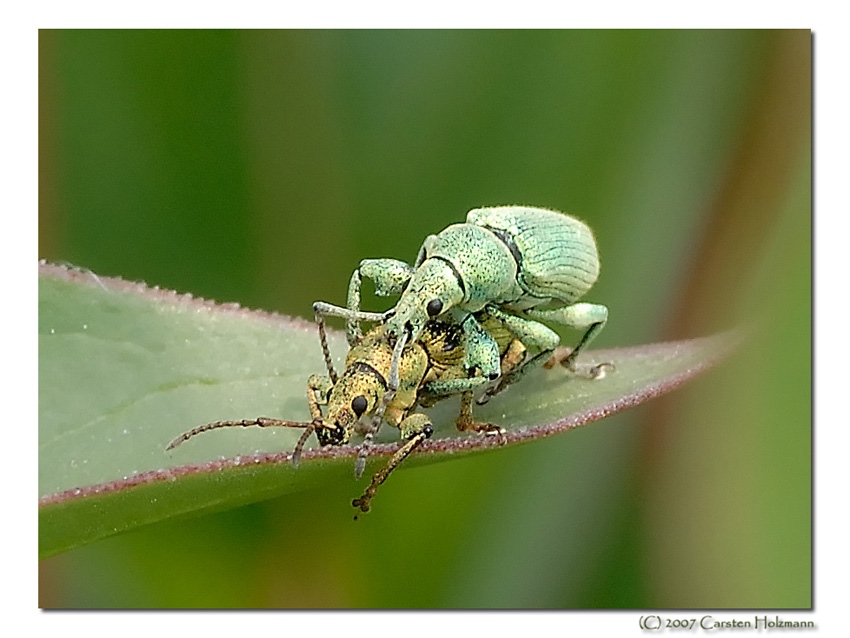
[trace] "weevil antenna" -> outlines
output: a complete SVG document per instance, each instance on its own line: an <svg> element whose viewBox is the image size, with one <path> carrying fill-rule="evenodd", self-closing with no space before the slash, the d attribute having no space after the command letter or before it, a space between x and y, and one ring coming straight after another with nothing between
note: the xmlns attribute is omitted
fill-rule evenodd
<svg viewBox="0 0 850 638"><path fill-rule="evenodd" d="M175 448L189 439L197 435L210 430L228 427L249 427L253 426L264 427L312 428L310 432L315 431L315 425L311 422L296 422L264 417L259 417L256 419L249 419L234 421L218 421L205 424L183 433L171 441L166 447L166 451Z"/></svg>
<svg viewBox="0 0 850 638"><path fill-rule="evenodd" d="M338 376L334 368L327 341L327 337L325 327L324 316L318 312L314 312L314 316L318 326L319 336L322 350L329 377L333 385L337 384Z"/></svg>
<svg viewBox="0 0 850 638"><path fill-rule="evenodd" d="M310 436L314 433L317 428L316 420L307 425L304 431L295 446L293 450L291 461L294 467L298 467L304 445Z"/></svg>

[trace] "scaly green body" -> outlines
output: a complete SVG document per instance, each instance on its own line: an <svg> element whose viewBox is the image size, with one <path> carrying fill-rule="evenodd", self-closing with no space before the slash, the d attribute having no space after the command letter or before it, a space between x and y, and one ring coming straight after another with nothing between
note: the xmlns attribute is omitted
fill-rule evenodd
<svg viewBox="0 0 850 638"><path fill-rule="evenodd" d="M513 291L492 300L497 305L522 309L536 306L551 300L565 305L574 303L592 287L599 275L599 259L594 237L587 224L567 215L548 210L526 207L478 208L467 213L467 223L486 229L501 239L520 265L516 278L519 294L515 296Z"/></svg>
<svg viewBox="0 0 850 638"><path fill-rule="evenodd" d="M353 272L348 293L348 331L350 343L359 338L359 320L365 314L360 311L360 293L362 277L373 279L377 295L401 295L395 307L383 315L388 333L400 343L418 339L429 318L445 317L463 326L465 337L465 366L482 370L481 382L503 376L499 384L488 389L483 401L547 359L560 342L560 336L541 322L551 322L586 331L563 365L575 371L576 356L602 330L609 313L604 305L577 302L596 282L600 270L596 241L589 227L577 219L556 211L524 206L505 206L474 209L468 213L466 223L449 226L440 233L426 238L413 266L392 259L367 259ZM539 352L507 376L500 368L497 344L487 330L483 330L470 315L483 309L500 321L528 347Z"/></svg>

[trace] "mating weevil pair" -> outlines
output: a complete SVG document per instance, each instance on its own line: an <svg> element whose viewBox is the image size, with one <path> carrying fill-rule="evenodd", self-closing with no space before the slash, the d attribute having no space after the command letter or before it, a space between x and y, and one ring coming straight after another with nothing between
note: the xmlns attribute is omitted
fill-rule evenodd
<svg viewBox="0 0 850 638"><path fill-rule="evenodd" d="M390 259L363 260L350 279L347 309L318 302L314 305L329 375L326 380L314 375L308 383L308 400L313 421L308 424L262 418L250 421L218 422L201 426L173 440L169 448L204 430L234 425L305 427L292 458L295 462L311 432L315 431L321 445L344 445L363 416L370 417L355 469L358 478L362 473L370 442L385 418L399 429L405 442L354 505L366 511L376 489L405 457L433 431L425 414L408 414L418 403L426 405L454 393L463 395L458 428L491 432L499 429L492 425L477 426L471 418L472 391L492 381L478 402L482 403L548 359L560 342L558 334L540 322L545 321L585 330L577 346L560 363L575 372L576 357L604 327L608 312L606 306L577 302L596 282L600 267L593 233L583 222L559 212L532 207L508 206L470 210L466 223L452 225L425 240L413 265ZM327 314L346 318L350 349L344 376L336 378L324 338L324 318ZM362 277L372 279L378 296L400 295L398 303L386 313L369 313L360 310ZM376 321L380 324L364 337L360 321ZM369 386L370 366L378 372L372 378L382 389L365 392ZM440 349L451 354L451 365L441 361ZM328 403L328 417L322 417L319 403Z"/></svg>

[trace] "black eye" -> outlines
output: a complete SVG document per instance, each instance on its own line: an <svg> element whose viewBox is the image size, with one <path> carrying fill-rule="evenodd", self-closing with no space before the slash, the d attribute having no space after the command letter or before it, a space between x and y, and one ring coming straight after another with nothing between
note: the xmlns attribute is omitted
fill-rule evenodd
<svg viewBox="0 0 850 638"><path fill-rule="evenodd" d="M354 412L358 418L366 411L367 407L367 400L365 396L359 395L352 400L351 404L351 408Z"/></svg>
<svg viewBox="0 0 850 638"><path fill-rule="evenodd" d="M443 308L443 304L441 300L437 299L433 299L428 303L426 308L427 312L430 317L434 317L440 314Z"/></svg>

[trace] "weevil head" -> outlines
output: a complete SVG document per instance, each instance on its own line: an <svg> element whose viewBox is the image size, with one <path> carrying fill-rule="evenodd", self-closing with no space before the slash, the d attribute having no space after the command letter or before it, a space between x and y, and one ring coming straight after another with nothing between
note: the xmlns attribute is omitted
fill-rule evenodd
<svg viewBox="0 0 850 638"><path fill-rule="evenodd" d="M464 284L457 270L443 258L433 257L423 261L416 271L385 325L387 332L398 338L404 331L408 333L410 342L417 338L428 321L440 316L463 301L465 296Z"/></svg>
<svg viewBox="0 0 850 638"><path fill-rule="evenodd" d="M316 433L320 445L344 445L350 440L352 432L362 416L373 414L386 389L383 377L367 366L358 361L348 366L331 391L328 402L327 415L322 419L323 427L317 428Z"/></svg>

